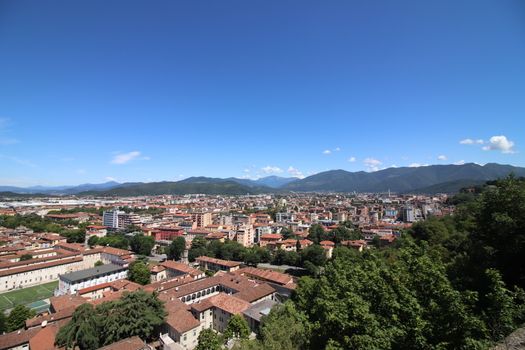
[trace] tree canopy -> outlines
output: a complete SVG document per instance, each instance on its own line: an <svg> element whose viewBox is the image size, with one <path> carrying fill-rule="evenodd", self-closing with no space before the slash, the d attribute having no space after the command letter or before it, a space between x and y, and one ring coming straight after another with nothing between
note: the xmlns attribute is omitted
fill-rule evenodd
<svg viewBox="0 0 525 350"><path fill-rule="evenodd" d="M290 302L273 310L262 322L259 337L256 341L246 341L241 344L242 349L270 349L275 348L300 349L484 349L507 335L525 321L525 294L522 288L525 282L525 181L511 177L488 184L475 194L459 200L454 215L431 219L416 224L392 246L373 249L360 253L345 247L336 247L333 260L327 262L317 278L302 277ZM326 233L322 227L312 225L309 236L314 242L325 238ZM318 255L303 251L302 262L322 266L323 261L317 259Z"/></svg>
<svg viewBox="0 0 525 350"><path fill-rule="evenodd" d="M140 260L136 260L130 264L128 272L128 279L141 285L145 285L151 282L151 275L148 267L146 263Z"/></svg>
<svg viewBox="0 0 525 350"><path fill-rule="evenodd" d="M180 260L184 251L186 248L186 242L184 237L176 237L170 244L166 249L167 258L171 260Z"/></svg>
<svg viewBox="0 0 525 350"><path fill-rule="evenodd" d="M151 255L151 251L155 245L155 241L153 237L149 236L144 236L141 232L140 234L136 234L131 238L129 242L131 250L137 254L147 256Z"/></svg>
<svg viewBox="0 0 525 350"><path fill-rule="evenodd" d="M158 299L156 294L151 294L140 290L125 294L118 300L103 303L94 309L91 304L83 304L76 309L70 322L60 329L55 340L57 345L64 346L68 349L73 349L78 346L82 350L93 350L98 348L132 336L139 336L142 340L151 341L157 336L167 314L164 308L164 304Z"/></svg>
<svg viewBox="0 0 525 350"><path fill-rule="evenodd" d="M25 327L25 321L35 316L35 312L24 305L16 305L10 312L7 318L6 323L6 327L8 332L17 330Z"/></svg>
<svg viewBox="0 0 525 350"><path fill-rule="evenodd" d="M222 347L221 337L212 329L208 328L201 331L198 338L198 344L195 350L220 350Z"/></svg>
<svg viewBox="0 0 525 350"><path fill-rule="evenodd" d="M229 320L226 328L223 334L226 340L235 338L240 339L247 339L250 333L250 330L246 320L242 316L238 315L232 315Z"/></svg>

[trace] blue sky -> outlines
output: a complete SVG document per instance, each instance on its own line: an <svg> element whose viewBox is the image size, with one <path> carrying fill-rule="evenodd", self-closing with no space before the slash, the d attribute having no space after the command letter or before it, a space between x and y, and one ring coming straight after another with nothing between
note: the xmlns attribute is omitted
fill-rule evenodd
<svg viewBox="0 0 525 350"><path fill-rule="evenodd" d="M193 175L255 177L273 174L284 176L310 174L329 169L374 170L386 167L464 162L495 162L525 166L525 4L522 0L408 1L256 1L38 1L0 1L0 185L25 185L81 184L86 182L175 180Z"/></svg>

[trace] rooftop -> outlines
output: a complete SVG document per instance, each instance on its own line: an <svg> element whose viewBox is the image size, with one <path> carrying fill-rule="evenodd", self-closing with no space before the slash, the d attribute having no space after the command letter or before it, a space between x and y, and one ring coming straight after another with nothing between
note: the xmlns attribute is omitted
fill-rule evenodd
<svg viewBox="0 0 525 350"><path fill-rule="evenodd" d="M83 270L60 275L60 279L73 283L88 279L90 279L108 274L114 273L115 272L127 270L128 268L113 264L108 264Z"/></svg>

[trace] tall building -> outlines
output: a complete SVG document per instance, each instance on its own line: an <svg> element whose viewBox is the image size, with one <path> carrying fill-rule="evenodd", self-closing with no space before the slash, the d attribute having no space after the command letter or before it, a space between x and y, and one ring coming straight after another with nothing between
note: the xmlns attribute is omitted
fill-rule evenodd
<svg viewBox="0 0 525 350"><path fill-rule="evenodd" d="M112 228L116 229L121 228L125 228L131 225L138 225L141 223L140 218L138 215L130 213L129 214L119 210L116 209L112 210L103 212L103 225Z"/></svg>
<svg viewBox="0 0 525 350"><path fill-rule="evenodd" d="M414 210L412 206L405 206L402 211L403 221L406 222L413 222L415 221L415 217Z"/></svg>
<svg viewBox="0 0 525 350"><path fill-rule="evenodd" d="M120 211L116 210L103 211L103 225L107 227L114 228L118 228L118 215Z"/></svg>
<svg viewBox="0 0 525 350"><path fill-rule="evenodd" d="M192 219L195 223L196 222L198 228L203 228L207 226L212 224L212 213L210 212L201 212L197 213L191 213Z"/></svg>

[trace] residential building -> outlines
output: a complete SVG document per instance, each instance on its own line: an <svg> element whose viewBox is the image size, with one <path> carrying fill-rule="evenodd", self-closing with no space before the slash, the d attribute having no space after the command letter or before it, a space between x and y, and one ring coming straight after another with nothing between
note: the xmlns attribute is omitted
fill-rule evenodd
<svg viewBox="0 0 525 350"><path fill-rule="evenodd" d="M126 278L128 269L129 268L118 265L111 264L107 264L88 269L69 273L60 275L58 288L55 292L56 297L57 296L68 294L75 294L78 290L103 284Z"/></svg>

